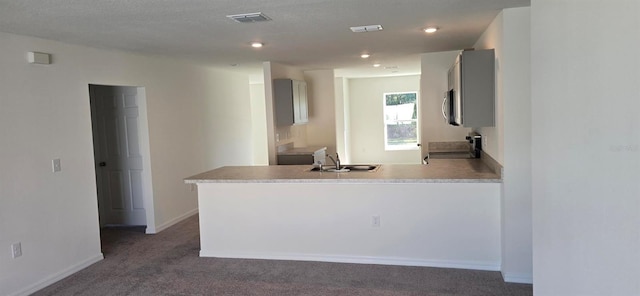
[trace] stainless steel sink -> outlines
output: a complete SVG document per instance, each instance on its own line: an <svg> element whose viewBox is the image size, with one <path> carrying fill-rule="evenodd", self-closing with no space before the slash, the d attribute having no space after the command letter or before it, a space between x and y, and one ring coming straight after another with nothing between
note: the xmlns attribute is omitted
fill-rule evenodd
<svg viewBox="0 0 640 296"><path fill-rule="evenodd" d="M380 166L381 165L343 165L342 167L346 169L348 169L352 171L373 171L377 170Z"/></svg>
<svg viewBox="0 0 640 296"><path fill-rule="evenodd" d="M359 164L357 165L341 165L341 170L337 171L334 166L323 166L322 169L323 172L346 172L350 171L359 172L373 172L377 171L380 167L380 165ZM314 167L309 170L312 171L320 171L320 167Z"/></svg>

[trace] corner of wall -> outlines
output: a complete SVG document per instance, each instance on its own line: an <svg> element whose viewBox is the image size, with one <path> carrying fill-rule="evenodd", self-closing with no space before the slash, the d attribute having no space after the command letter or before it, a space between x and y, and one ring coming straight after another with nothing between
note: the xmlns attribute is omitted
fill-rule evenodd
<svg viewBox="0 0 640 296"><path fill-rule="evenodd" d="M272 62L263 62L263 68L265 99L266 120L267 132L268 164L273 165L277 164L277 156L275 136L276 132L275 119L275 114L273 100L273 86L271 82L273 78L272 71Z"/></svg>
<svg viewBox="0 0 640 296"><path fill-rule="evenodd" d="M530 78L529 35L530 29L529 20L520 13L528 13L527 8L513 8L502 10L476 43L475 47L485 49L494 47L496 55L496 77L495 126L476 129L483 137L483 150L503 166L501 196L502 230L502 272L506 282L532 283L531 198L531 165L526 163L530 158L531 137L530 132Z"/></svg>
<svg viewBox="0 0 640 296"><path fill-rule="evenodd" d="M533 274L531 273L511 273L501 272L504 281L509 283L528 284L533 284Z"/></svg>
<svg viewBox="0 0 640 296"><path fill-rule="evenodd" d="M502 51L503 49L503 43L504 11L501 11L494 19L474 45L475 49L494 49L496 62L495 65L495 118L495 125L492 127L483 127L474 129L483 136L482 149L502 165L504 165L504 158L502 150L504 145L503 134L503 74L501 66L503 59Z"/></svg>

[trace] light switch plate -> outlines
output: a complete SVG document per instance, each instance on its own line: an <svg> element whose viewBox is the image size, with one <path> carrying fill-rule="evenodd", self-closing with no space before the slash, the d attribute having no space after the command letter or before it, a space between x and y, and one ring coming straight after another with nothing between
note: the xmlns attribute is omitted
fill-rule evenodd
<svg viewBox="0 0 640 296"><path fill-rule="evenodd" d="M22 256L21 243L19 242L11 245L12 258L14 258L14 259L19 257Z"/></svg>

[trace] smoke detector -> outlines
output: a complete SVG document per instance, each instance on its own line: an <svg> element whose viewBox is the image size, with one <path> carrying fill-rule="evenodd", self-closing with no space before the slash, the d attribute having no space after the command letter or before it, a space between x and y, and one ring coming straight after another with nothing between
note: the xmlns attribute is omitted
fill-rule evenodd
<svg viewBox="0 0 640 296"><path fill-rule="evenodd" d="M251 23L269 21L272 19L260 12L257 12L255 13L238 14L234 15L227 15L227 17L237 22L242 23Z"/></svg>
<svg viewBox="0 0 640 296"><path fill-rule="evenodd" d="M350 27L351 31L356 33L367 32L382 31L383 29L384 28L380 25L366 25L368 26L364 26Z"/></svg>

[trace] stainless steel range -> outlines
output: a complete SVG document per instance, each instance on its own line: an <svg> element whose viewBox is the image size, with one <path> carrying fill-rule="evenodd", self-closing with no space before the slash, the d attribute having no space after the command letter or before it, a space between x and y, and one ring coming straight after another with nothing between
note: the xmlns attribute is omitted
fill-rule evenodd
<svg viewBox="0 0 640 296"><path fill-rule="evenodd" d="M480 158L482 149L482 136L476 132L472 132L466 137L466 141L436 142L429 142L429 152L423 161L428 163L428 159L461 159Z"/></svg>
<svg viewBox="0 0 640 296"><path fill-rule="evenodd" d="M471 132L466 138L469 143L469 149L470 157L473 158L479 158L481 157L482 145L482 136L479 134L475 132Z"/></svg>

